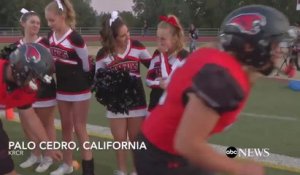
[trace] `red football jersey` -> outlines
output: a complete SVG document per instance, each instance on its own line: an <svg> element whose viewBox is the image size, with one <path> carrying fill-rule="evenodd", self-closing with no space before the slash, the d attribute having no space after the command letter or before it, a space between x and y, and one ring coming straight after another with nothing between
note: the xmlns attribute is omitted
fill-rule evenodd
<svg viewBox="0 0 300 175"><path fill-rule="evenodd" d="M142 127L142 132L149 141L157 147L162 150L172 154L177 154L174 148L174 139L177 128L183 115L184 109L185 107L182 99L187 89L190 89L193 83L193 78L205 65L212 64L225 69L236 82L243 92L245 97L237 103L237 108L220 114L220 118L213 130L212 129L211 134L221 132L226 128L233 124L236 120L238 115L242 109L249 94L250 88L249 80L247 75L243 70L242 65L232 56L224 52L211 48L204 48L198 50L187 58L185 63L175 71L166 90L164 95L160 98L160 104L152 111L150 115L145 121Z"/></svg>
<svg viewBox="0 0 300 175"><path fill-rule="evenodd" d="M18 88L10 92L8 92L7 87L7 85L4 78L4 65L8 64L8 61L4 60L0 60L0 105L1 107L8 108L20 107L22 106L29 105L36 101L36 92L32 90L28 87L20 88Z"/></svg>

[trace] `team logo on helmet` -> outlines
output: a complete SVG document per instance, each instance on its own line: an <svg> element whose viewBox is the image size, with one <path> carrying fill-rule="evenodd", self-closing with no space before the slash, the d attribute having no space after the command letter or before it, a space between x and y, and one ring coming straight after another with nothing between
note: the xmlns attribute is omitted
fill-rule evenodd
<svg viewBox="0 0 300 175"><path fill-rule="evenodd" d="M25 54L25 58L28 63L32 62L37 63L41 60L41 55L39 51L36 49L38 48L36 48L31 45L27 45L26 48Z"/></svg>
<svg viewBox="0 0 300 175"><path fill-rule="evenodd" d="M266 18L262 15L258 13L245 13L233 17L228 21L226 25L232 25L237 27L243 33L254 35L260 32L261 31L261 27L266 25Z"/></svg>

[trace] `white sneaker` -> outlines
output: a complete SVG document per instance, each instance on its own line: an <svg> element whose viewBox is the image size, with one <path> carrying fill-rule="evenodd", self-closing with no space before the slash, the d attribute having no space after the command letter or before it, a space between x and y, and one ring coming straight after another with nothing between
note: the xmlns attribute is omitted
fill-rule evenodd
<svg viewBox="0 0 300 175"><path fill-rule="evenodd" d="M58 167L60 168L58 168L54 171L51 172L50 175L58 175L71 174L73 171L73 166L70 166L65 163L63 163L63 164Z"/></svg>
<svg viewBox="0 0 300 175"><path fill-rule="evenodd" d="M42 158L42 156L38 156L40 157L33 155L35 154L32 154L27 158L28 159L19 165L21 168L28 168L32 166L37 163L40 163Z"/></svg>
<svg viewBox="0 0 300 175"><path fill-rule="evenodd" d="M126 173L122 171L118 170L114 170L113 175L126 175Z"/></svg>
<svg viewBox="0 0 300 175"><path fill-rule="evenodd" d="M53 159L50 157L47 156L43 158L41 162L35 170L37 172L41 173L47 171L49 167L53 164Z"/></svg>

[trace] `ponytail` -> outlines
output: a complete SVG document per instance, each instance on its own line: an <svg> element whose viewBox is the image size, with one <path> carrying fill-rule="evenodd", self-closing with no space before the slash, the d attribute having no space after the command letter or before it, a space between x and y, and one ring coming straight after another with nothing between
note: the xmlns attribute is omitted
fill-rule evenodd
<svg viewBox="0 0 300 175"><path fill-rule="evenodd" d="M115 16L115 12L113 12L110 17L108 17L104 20L102 24L102 28L100 32L101 40L104 51L108 54L115 54L115 41L118 34L119 29L124 25L126 25L123 20L119 16Z"/></svg>
<svg viewBox="0 0 300 175"><path fill-rule="evenodd" d="M45 10L49 10L54 11L58 14L61 15L65 15L65 21L68 26L70 26L70 28L75 29L76 23L76 16L72 3L68 0L56 0L51 2L46 6Z"/></svg>

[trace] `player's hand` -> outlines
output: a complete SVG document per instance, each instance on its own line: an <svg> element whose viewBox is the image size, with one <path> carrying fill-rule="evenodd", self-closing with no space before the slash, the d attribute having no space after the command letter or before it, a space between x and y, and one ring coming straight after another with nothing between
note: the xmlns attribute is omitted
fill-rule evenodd
<svg viewBox="0 0 300 175"><path fill-rule="evenodd" d="M265 174L263 166L260 165L256 163L252 163L246 162L247 163L243 163L241 167L237 173L234 175L263 175Z"/></svg>

